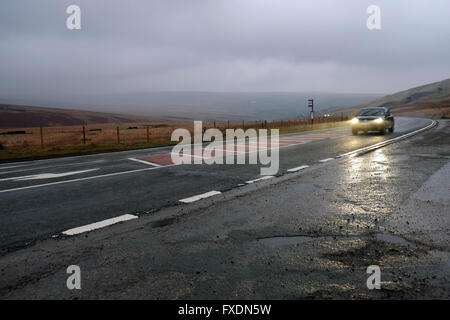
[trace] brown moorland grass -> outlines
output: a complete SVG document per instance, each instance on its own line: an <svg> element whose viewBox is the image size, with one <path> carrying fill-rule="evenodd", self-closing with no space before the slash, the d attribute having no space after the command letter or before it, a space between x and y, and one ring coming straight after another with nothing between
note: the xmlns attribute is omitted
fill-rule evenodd
<svg viewBox="0 0 450 320"><path fill-rule="evenodd" d="M437 119L444 118L450 118L450 99L434 102L420 102L402 107L398 107L393 110L393 113L399 115L404 115L420 117L425 117Z"/></svg>
<svg viewBox="0 0 450 320"><path fill-rule="evenodd" d="M5 161L17 159L30 159L45 158L55 156L73 155L126 150L171 145L178 143L171 140L171 133L178 128L186 128L193 134L193 122L181 122L177 123L154 123L150 125L143 123L129 123L117 125L109 124L89 125L85 127L85 133L83 137L83 126L42 127L43 147L41 143L41 127L28 128L0 129L0 161ZM306 120L291 120L267 122L263 121L248 123L203 123L205 129L215 127L224 132L228 128L234 129L241 128L245 130L251 128L279 128L281 134L286 133L329 128L348 125L346 119L324 118L319 118L313 126ZM4 134L14 132L24 132L26 133L10 134Z"/></svg>

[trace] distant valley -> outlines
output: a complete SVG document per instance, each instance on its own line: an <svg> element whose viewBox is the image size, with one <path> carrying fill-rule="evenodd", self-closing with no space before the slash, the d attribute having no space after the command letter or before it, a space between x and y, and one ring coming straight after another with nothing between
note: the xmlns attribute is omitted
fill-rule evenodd
<svg viewBox="0 0 450 320"><path fill-rule="evenodd" d="M372 94L297 93L287 92L160 92L81 96L68 97L66 101L55 100L45 100L29 97L16 97L0 99L0 129L45 126L59 126L88 124L160 122L180 122L196 120L224 122L229 121L234 122L264 120L282 120L308 117L307 99L314 98L316 113L330 113L351 115L361 108L382 106L390 108L394 114L403 115L433 117L450 117L450 79L448 79L384 96Z"/></svg>
<svg viewBox="0 0 450 320"><path fill-rule="evenodd" d="M340 107L358 104L373 100L382 95L366 94L302 93L278 92L245 92L241 93L205 92L151 92L149 93L138 93L86 96L68 96L64 101L56 99L52 100L29 97L15 97L8 99L0 99L0 128L26 127L43 125L48 126L74 125L96 123L121 123L125 122L172 121L178 122L196 120L224 122L229 121L234 122L264 120L281 120L308 117L307 99L315 98L315 111L321 112L331 107Z"/></svg>

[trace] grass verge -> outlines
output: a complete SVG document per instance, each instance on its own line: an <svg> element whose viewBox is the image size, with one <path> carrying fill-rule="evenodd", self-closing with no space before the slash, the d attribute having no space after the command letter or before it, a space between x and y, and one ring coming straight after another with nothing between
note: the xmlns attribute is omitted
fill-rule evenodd
<svg viewBox="0 0 450 320"><path fill-rule="evenodd" d="M301 124L301 125L292 126L284 127L280 128L280 134L292 133L297 132L308 131L325 129L332 128L349 126L349 121L342 121L338 122L320 123L319 123L312 125L308 124L308 125Z"/></svg>
<svg viewBox="0 0 450 320"><path fill-rule="evenodd" d="M131 143L109 144L97 144L75 145L71 145L48 147L16 147L0 148L0 162L5 162L15 160L31 160L57 157L92 154L99 153L130 150L174 145L178 143L168 140L162 140L148 143ZM299 132L349 126L348 121L342 121L340 122L319 123L312 125L305 125L305 124L280 127L280 134Z"/></svg>
<svg viewBox="0 0 450 320"><path fill-rule="evenodd" d="M94 145L96 144L78 145L72 145L49 147L26 147L28 148L14 147L6 148L0 151L0 161L5 162L11 160L22 160L41 159L57 157L81 155L109 152L130 150L156 147L176 144L176 142L166 141L157 141L149 143L132 143L110 144Z"/></svg>

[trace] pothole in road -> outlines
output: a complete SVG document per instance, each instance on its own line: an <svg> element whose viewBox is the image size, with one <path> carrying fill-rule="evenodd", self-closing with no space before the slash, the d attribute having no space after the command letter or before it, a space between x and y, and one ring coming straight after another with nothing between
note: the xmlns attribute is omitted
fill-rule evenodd
<svg viewBox="0 0 450 320"><path fill-rule="evenodd" d="M329 252L321 255L321 257L331 261L336 261L341 263L344 265L356 268L365 268L370 265L383 265L388 264L391 259L396 259L401 256L405 260L416 258L425 253L427 251L416 248L412 248L407 246L389 242L372 239L365 242L365 245L361 247ZM395 241L399 241L397 238Z"/></svg>
<svg viewBox="0 0 450 320"><path fill-rule="evenodd" d="M293 245L297 244L310 242L315 241L322 241L345 240L350 240L359 239L359 237L353 236L320 236L316 237L301 235L296 236L282 236L263 238L257 239L257 241L266 244L274 246L278 246Z"/></svg>
<svg viewBox="0 0 450 320"><path fill-rule="evenodd" d="M151 227L154 228L160 228L173 224L175 222L175 218L167 218L169 219L164 219L155 221L150 224Z"/></svg>
<svg viewBox="0 0 450 320"><path fill-rule="evenodd" d="M448 156L440 154L415 154L415 156L426 158L437 159L445 159L445 158L449 159L450 157L450 156Z"/></svg>

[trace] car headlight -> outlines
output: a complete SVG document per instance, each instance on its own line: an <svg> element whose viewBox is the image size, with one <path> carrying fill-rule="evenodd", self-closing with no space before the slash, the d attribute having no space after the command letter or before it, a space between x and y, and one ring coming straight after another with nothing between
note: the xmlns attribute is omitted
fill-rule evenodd
<svg viewBox="0 0 450 320"><path fill-rule="evenodd" d="M353 118L351 121L352 124L355 124L359 122L359 119L357 118Z"/></svg>
<svg viewBox="0 0 450 320"><path fill-rule="evenodd" d="M376 124L377 123L382 123L383 121L383 119L382 118L378 118L374 120Z"/></svg>

